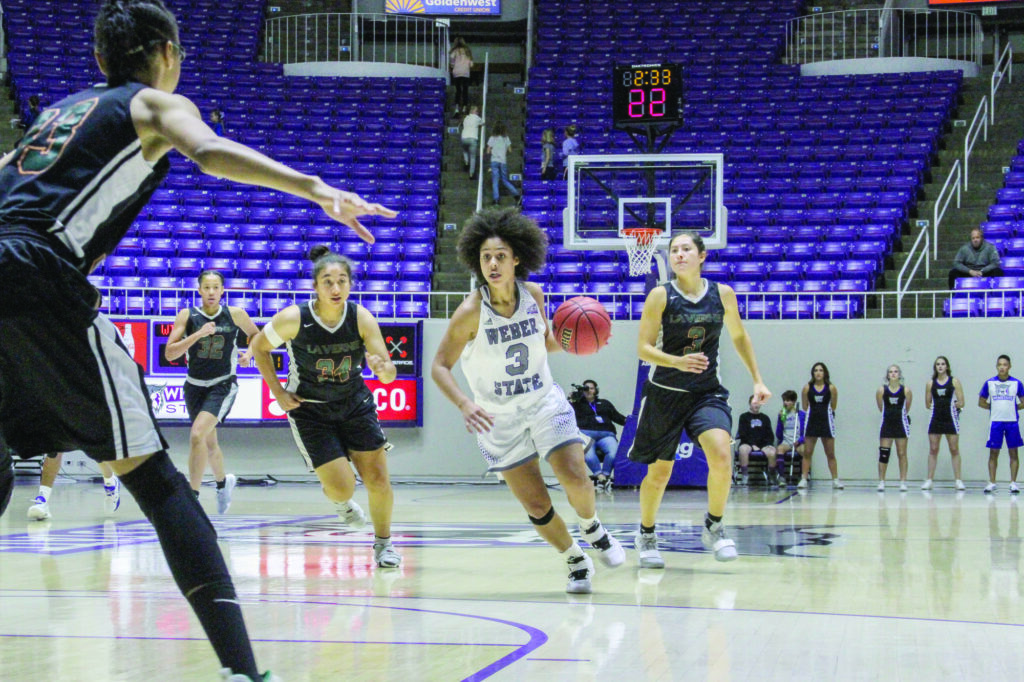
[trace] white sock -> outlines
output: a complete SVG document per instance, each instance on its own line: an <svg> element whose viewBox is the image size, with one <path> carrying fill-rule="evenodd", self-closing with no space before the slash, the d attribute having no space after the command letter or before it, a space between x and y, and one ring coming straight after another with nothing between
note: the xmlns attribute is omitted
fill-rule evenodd
<svg viewBox="0 0 1024 682"><path fill-rule="evenodd" d="M351 511L352 508L351 503L351 499L343 502L334 502L336 509L340 511Z"/></svg>
<svg viewBox="0 0 1024 682"><path fill-rule="evenodd" d="M38 495L44 498L44 500L48 500L51 495L52 491L52 486L44 486L40 485Z"/></svg>
<svg viewBox="0 0 1024 682"><path fill-rule="evenodd" d="M104 478L104 486L109 488L110 487L114 487L116 483L116 477L115 477L108 478Z"/></svg>
<svg viewBox="0 0 1024 682"><path fill-rule="evenodd" d="M596 515L593 517L588 519L578 516L577 516L580 529L582 533L587 533L594 525L600 523Z"/></svg>
<svg viewBox="0 0 1024 682"><path fill-rule="evenodd" d="M584 552L580 547L577 542L574 541L570 547L560 553L567 561L572 558L584 556Z"/></svg>

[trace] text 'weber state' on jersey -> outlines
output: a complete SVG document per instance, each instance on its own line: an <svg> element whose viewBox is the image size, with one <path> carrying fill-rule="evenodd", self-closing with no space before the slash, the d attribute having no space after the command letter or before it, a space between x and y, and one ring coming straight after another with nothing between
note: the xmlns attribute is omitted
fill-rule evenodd
<svg viewBox="0 0 1024 682"><path fill-rule="evenodd" d="M494 310L490 303L490 291L486 285L479 289L482 299L476 337L468 343L463 352L461 364L474 395L474 401L483 408L498 413L507 413L529 408L546 395L554 384L548 364L544 318L536 301L522 282L517 282L517 305L511 316L505 317Z"/></svg>

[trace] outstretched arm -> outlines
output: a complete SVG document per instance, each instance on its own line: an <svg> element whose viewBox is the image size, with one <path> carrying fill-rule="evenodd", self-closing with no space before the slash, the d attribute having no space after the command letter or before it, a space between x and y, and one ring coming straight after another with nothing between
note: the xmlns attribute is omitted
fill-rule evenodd
<svg viewBox="0 0 1024 682"><path fill-rule="evenodd" d="M132 119L143 145L143 152L148 160L158 159L172 147L197 163L204 173L245 183L282 191L315 202L333 219L352 228L360 238L370 243L374 241L372 235L358 220L359 216L372 215L395 217L397 213L380 205L367 202L355 194L331 187L319 178L298 172L240 143L218 135L203 121L195 104L185 97L148 88L139 92L131 102Z"/></svg>

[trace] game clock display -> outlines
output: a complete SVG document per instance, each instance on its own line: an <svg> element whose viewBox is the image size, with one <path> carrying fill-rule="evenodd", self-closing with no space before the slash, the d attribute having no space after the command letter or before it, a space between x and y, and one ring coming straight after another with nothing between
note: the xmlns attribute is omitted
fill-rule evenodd
<svg viewBox="0 0 1024 682"><path fill-rule="evenodd" d="M682 122L682 76L679 64L642 64L630 66L615 66L613 74L613 123L618 127L659 124L673 124Z"/></svg>

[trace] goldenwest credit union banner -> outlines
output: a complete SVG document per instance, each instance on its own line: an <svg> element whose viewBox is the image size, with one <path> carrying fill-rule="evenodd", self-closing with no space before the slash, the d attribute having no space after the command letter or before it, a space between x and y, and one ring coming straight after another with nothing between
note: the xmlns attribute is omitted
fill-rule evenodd
<svg viewBox="0 0 1024 682"><path fill-rule="evenodd" d="M501 0L385 0L385 13L402 14L455 15L501 16Z"/></svg>

